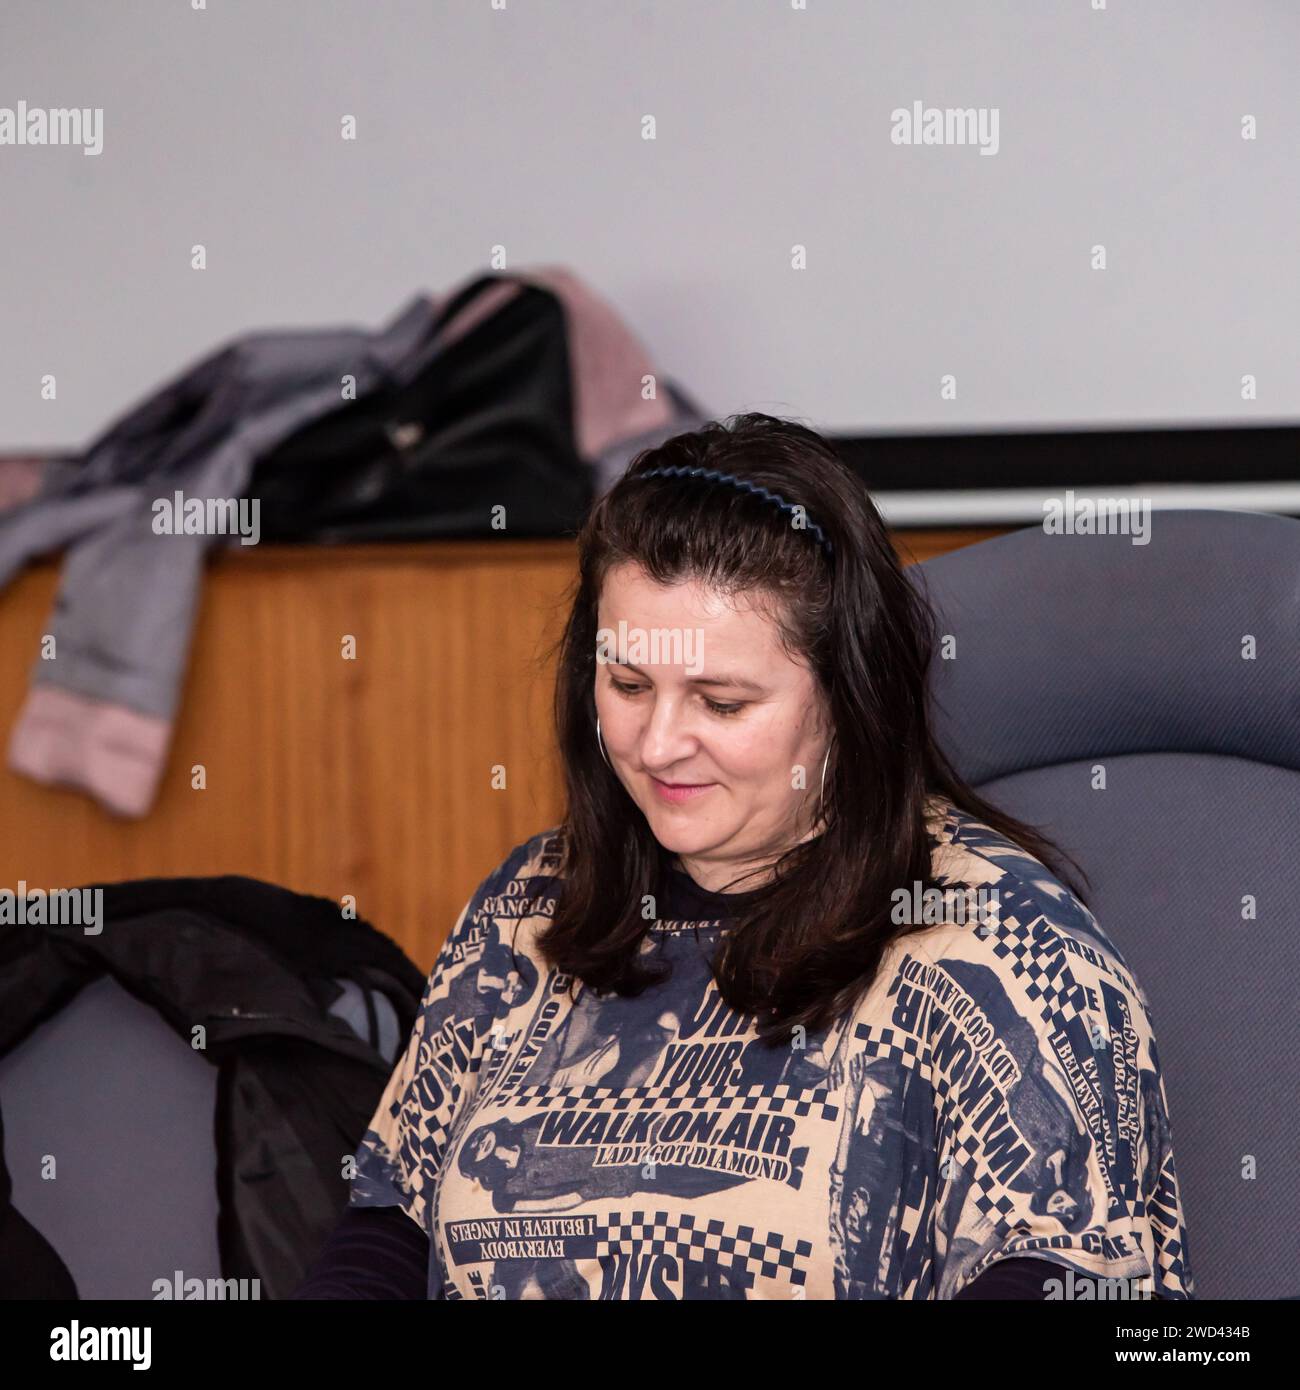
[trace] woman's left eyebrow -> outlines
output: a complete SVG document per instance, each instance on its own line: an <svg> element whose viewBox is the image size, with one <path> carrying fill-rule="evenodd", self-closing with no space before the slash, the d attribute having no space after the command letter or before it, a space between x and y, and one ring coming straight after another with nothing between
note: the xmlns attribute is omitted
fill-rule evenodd
<svg viewBox="0 0 1300 1390"><path fill-rule="evenodd" d="M694 685L723 686L741 689L757 695L766 693L763 687L743 677L725 676L703 676L691 678L688 683Z"/></svg>

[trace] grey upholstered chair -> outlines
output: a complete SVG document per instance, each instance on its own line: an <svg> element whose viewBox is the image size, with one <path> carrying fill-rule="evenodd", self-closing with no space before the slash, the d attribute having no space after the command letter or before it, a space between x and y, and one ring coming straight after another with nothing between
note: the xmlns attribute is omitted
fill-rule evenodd
<svg viewBox="0 0 1300 1390"><path fill-rule="evenodd" d="M82 1299L153 1299L156 1279L221 1279L217 1234L216 1145L213 1135L217 1069L182 1042L154 1009L131 996L111 976L93 981L0 1062L0 1099L4 1106L5 1157L13 1179L13 1204L62 1257ZM404 1041L392 1003L378 990L374 994L379 1051L392 1063ZM370 1039L362 991L353 981L339 980L343 993L330 1009L364 1039ZM57 1158L57 1181L42 1179L45 1155Z"/></svg>
<svg viewBox="0 0 1300 1390"><path fill-rule="evenodd" d="M929 561L909 572L926 586L940 614L940 631L957 639L953 659L937 657L933 676L939 740L965 778L1006 810L1037 825L1079 861L1092 883L1091 906L1149 996L1167 1095L1197 1297L1271 1298L1300 1296L1296 1259L1300 1219L1300 848L1300 521L1234 511L1155 511L1144 546L1125 536L1061 536L1030 528ZM1097 764L1105 768L1105 790L1092 788Z"/></svg>

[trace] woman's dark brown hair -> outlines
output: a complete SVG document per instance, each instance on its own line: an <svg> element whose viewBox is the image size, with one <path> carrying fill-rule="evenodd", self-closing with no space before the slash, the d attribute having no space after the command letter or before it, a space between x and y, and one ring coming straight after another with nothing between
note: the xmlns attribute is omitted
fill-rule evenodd
<svg viewBox="0 0 1300 1390"><path fill-rule="evenodd" d="M802 424L752 412L675 437L635 458L624 476L594 506L579 536L579 573L569 618L558 646L555 716L566 790L563 889L539 944L549 963L601 993L636 994L662 977L640 959L639 947L652 923L642 913L643 898L661 893L669 856L598 749L594 695L599 595L611 568L631 561L661 585L696 580L725 594L769 597L786 651L806 663L823 692L834 729L825 781L827 822L821 834L785 852L712 961L719 990L733 1009L754 1016L760 1035L777 1042L798 1025L819 1033L854 1003L873 980L888 941L925 925L898 926L892 919L894 890L934 887L925 798L938 794L1020 845L1081 896L1060 866L1061 854L1038 833L982 799L956 774L932 738L927 675L936 634L930 603L907 578L866 487L823 438ZM730 485L693 477L637 478L647 469L675 466L716 470L769 489L804 510L833 546L833 555L771 502Z"/></svg>

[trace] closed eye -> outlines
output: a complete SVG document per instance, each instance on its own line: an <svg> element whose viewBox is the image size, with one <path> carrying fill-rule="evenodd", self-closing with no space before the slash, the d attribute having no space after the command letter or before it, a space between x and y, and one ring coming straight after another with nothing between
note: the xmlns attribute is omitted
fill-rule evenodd
<svg viewBox="0 0 1300 1390"><path fill-rule="evenodd" d="M744 702L723 703L702 696L706 707L713 713L721 717L729 717L739 714L745 707ZM647 688L642 685L630 685L611 677L611 684L615 690L626 698L634 698Z"/></svg>

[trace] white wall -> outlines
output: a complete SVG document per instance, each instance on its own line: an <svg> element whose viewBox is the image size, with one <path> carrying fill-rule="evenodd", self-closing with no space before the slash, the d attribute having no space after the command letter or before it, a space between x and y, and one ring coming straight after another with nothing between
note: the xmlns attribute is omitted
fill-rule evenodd
<svg viewBox="0 0 1300 1390"><path fill-rule="evenodd" d="M103 150L0 146L0 447L77 447L142 394L229 336L254 328L385 321L418 288L444 290L484 265L493 244L504 244L512 265L564 262L614 301L668 371L718 414L749 407L801 415L830 430L1040 423L1293 420L1300 416L1300 80L1300 5L1276 0L1049 0L879 3L864 0L646 0L454 0L211 0L197 13L189 0L5 0L0 25L0 105L103 107ZM999 152L891 144L891 111L918 100L934 106L999 108ZM1241 400L1242 374L1258 376L1258 401ZM940 376L956 374L957 400L940 400ZM1108 270L1089 268L1093 243L1107 246ZM57 376L57 401L40 399L42 374ZM207 246L208 269L189 268L193 243ZM356 143L339 138L345 113L358 119ZM808 269L790 269L793 244L807 246ZM1245 114L1258 119L1258 139L1240 138ZM656 117L657 140L641 139L645 114Z"/></svg>

